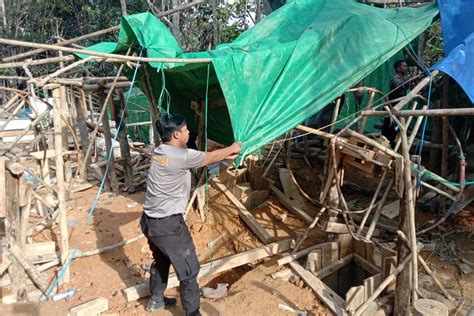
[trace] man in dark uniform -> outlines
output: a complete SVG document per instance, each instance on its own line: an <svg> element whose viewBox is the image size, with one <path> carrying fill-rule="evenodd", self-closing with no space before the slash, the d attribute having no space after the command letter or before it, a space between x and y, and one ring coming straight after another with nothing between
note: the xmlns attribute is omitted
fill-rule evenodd
<svg viewBox="0 0 474 316"><path fill-rule="evenodd" d="M200 294L197 279L200 266L195 251L195 247L183 216L189 199L191 184L191 176L190 169L202 167L226 159L234 159L241 150L241 143L237 142L228 147L207 153L187 148L186 145L189 139L189 133L185 119L177 114L164 114L155 123L163 143L154 150L148 176L147 187L144 204L144 212L140 222L142 231L147 238L154 260L150 268L150 285L151 297L145 310L152 312L164 307L175 306L176 299L164 297L164 292L167 286L170 265L172 264L180 282L181 301L186 315L200 316Z"/></svg>
<svg viewBox="0 0 474 316"><path fill-rule="evenodd" d="M407 74L408 70L408 67L406 62L402 60L399 60L394 63L394 67L396 71L396 73L392 78L390 82L390 89L389 100L393 100L401 97L406 96L408 90L413 87L414 83ZM395 145L395 141L398 131L398 125L389 117L385 117L384 122L382 129L382 135L386 137L390 142L392 149ZM392 102L391 106L395 105L396 102Z"/></svg>

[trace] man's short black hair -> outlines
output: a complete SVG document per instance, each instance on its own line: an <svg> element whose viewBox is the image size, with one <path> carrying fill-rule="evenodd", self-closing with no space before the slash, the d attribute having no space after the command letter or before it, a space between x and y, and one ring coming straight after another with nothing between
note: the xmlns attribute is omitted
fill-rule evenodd
<svg viewBox="0 0 474 316"><path fill-rule="evenodd" d="M397 60L394 64L394 68L397 72L399 65L400 67L402 63L406 63L406 61L404 60Z"/></svg>
<svg viewBox="0 0 474 316"><path fill-rule="evenodd" d="M174 132L180 130L185 124L186 126L186 121L184 117L178 114L170 113L166 113L161 115L160 115L156 122L157 130L163 142L167 142L171 140Z"/></svg>

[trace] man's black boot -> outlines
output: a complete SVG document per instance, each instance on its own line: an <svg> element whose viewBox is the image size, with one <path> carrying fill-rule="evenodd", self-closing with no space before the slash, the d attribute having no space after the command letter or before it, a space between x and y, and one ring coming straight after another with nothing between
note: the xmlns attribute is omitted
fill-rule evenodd
<svg viewBox="0 0 474 316"><path fill-rule="evenodd" d="M151 312L157 311L158 310L162 308L166 308L175 306L177 302L178 301L174 298L163 297L162 299L156 299L152 297L151 297L148 302L146 307L146 311Z"/></svg>

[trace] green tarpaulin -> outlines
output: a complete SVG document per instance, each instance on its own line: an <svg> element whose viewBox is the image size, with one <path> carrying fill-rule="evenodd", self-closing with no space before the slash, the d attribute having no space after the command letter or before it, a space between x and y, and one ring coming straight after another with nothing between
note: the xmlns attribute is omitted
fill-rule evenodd
<svg viewBox="0 0 474 316"><path fill-rule="evenodd" d="M219 45L214 51L195 53L183 53L167 28L156 18L148 13L133 15L122 18L118 44L111 49L110 43L101 43L89 49L124 53L130 44L138 42L147 57L192 58L211 57L212 64L167 64L151 63L147 69L156 99L165 94L163 87L170 93L170 111L185 114L191 128L195 128L195 114L190 106L192 101L205 97L207 78L209 70L209 104L218 104L225 98L226 106L210 106L208 118L208 137L226 145L234 140L244 141L243 151L249 153L280 136L323 108L328 103L368 75L406 45L430 25L438 11L435 4L417 8L382 9L362 4L352 0L293 0L267 17L255 26L242 34L232 43ZM142 87L145 76L142 72L138 77ZM166 108L166 98L162 105Z"/></svg>

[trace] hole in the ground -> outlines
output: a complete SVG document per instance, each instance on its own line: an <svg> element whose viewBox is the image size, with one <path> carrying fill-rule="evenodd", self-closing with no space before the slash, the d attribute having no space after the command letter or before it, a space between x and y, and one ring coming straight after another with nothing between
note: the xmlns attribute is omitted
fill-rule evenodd
<svg viewBox="0 0 474 316"><path fill-rule="evenodd" d="M323 279L322 280L325 284L337 293L341 298L345 298L346 294L350 288L356 286L363 285L365 279L374 275L369 272L355 262L355 261L351 261L345 265Z"/></svg>

